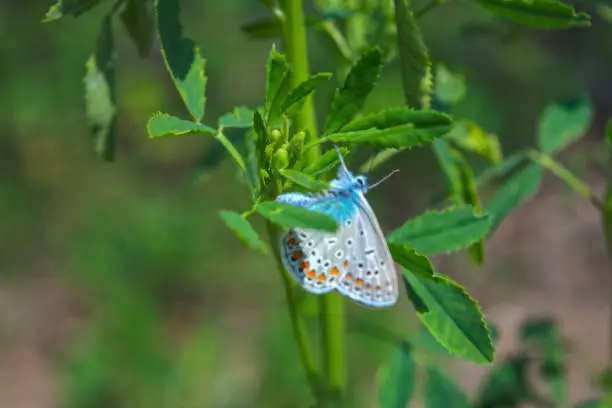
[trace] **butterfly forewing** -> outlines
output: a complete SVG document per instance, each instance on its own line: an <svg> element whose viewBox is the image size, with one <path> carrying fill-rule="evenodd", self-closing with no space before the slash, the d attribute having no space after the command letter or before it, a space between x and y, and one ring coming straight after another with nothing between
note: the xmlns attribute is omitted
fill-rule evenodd
<svg viewBox="0 0 612 408"><path fill-rule="evenodd" d="M376 219L371 209L362 195L357 204L358 208L354 220L355 227L353 232L355 244L350 253L349 266L345 275L341 276L337 288L338 292L358 302L368 306L379 307L391 306L397 301L398 293L398 287L396 271L384 237Z"/></svg>

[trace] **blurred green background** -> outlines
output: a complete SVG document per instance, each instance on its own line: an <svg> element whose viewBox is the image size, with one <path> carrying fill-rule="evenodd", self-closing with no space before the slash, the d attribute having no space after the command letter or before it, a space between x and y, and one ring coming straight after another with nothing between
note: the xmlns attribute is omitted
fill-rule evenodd
<svg viewBox="0 0 612 408"><path fill-rule="evenodd" d="M182 103L166 71L157 46L148 58L140 59L121 25L115 25L117 44L118 151L116 164L103 163L94 153L84 113L83 88L84 63L93 49L106 4L76 19L69 17L47 25L40 22L51 3L47 0L0 0L0 105L0 408L85 408L306 407L310 399L290 328L281 281L271 259L244 248L220 222L218 209L244 210L248 203L248 190L212 139L201 137L148 141L145 126L150 115L159 109L186 118ZM594 15L593 28L553 32L518 30L465 2L444 5L419 20L433 58L466 76L469 91L456 113L499 135L506 154L532 143L538 115L547 102L589 94L595 106L596 120L587 138L562 156L565 163L600 190L604 180L601 173L603 124L612 111L612 28L597 15L597 2L583 1L577 7ZM472 267L465 253L435 260L441 271L461 282L481 303L486 314L500 329L499 357L513 350L512 332L517 323L531 313L554 313L574 346L569 364L572 400L597 394L587 375L604 364L607 296L604 283L610 269L595 211L548 176L541 193L509 218L490 243L484 268ZM206 122L212 123L236 105L259 106L263 99L265 62L272 41L248 39L238 27L267 13L258 2L244 0L204 1L181 1L186 33L198 43L207 62L208 81ZM354 407L375 407L375 371L393 345L362 332L362 327L381 327L401 338L419 326L406 299L389 311L374 311L350 304L348 308L350 396ZM428 147L402 154L376 171L375 179L396 167L403 171L368 195L386 231L424 210L446 187ZM396 61L385 68L380 84L367 102L370 109L403 104ZM334 71L338 60L329 41L322 33L311 33L312 71ZM487 369L450 361L449 369L471 395ZM327 107L335 84L330 84L315 97L320 120ZM477 170L486 164L474 159Z"/></svg>

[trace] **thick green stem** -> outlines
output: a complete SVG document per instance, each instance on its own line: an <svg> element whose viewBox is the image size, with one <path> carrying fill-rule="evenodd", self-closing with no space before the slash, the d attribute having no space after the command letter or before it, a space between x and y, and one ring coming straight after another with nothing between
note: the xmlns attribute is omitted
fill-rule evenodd
<svg viewBox="0 0 612 408"><path fill-rule="evenodd" d="M309 60L307 47L305 18L303 11L303 0L283 0L283 10L285 14L285 19L283 25L283 37L284 51L286 55L292 71L291 82L292 88L296 87L310 77L309 66ZM310 136L306 142L309 143L316 139L317 129L316 117L312 95L308 95L302 107L293 119L294 129L307 129ZM310 149L305 153L310 160L314 160L319 154L319 149Z"/></svg>
<svg viewBox="0 0 612 408"><path fill-rule="evenodd" d="M332 399L336 401L341 399L346 382L344 348L344 313L342 300L334 294L320 295L320 315L322 352L325 372L325 393L319 401L321 405L328 406ZM310 77L310 72L306 36L306 30L302 0L284 0L282 4L285 15L283 26L283 34L284 50L292 71L292 86L295 87ZM293 123L295 129L306 129L310 135L307 144L311 144L317 141L317 122L312 98L308 97L305 103L295 117ZM314 146L304 152L309 162L314 161L320 154L319 146Z"/></svg>
<svg viewBox="0 0 612 408"><path fill-rule="evenodd" d="M293 331L298 347L300 356L312 391L316 399L320 401L323 392L313 356L309 342L308 335L304 321L300 314L295 294L295 289L292 283L291 278L284 269L277 246L279 241L278 227L271 222L267 222L267 227L272 247L274 248L273 253L282 277Z"/></svg>
<svg viewBox="0 0 612 408"><path fill-rule="evenodd" d="M331 293L322 296L320 302L321 341L322 341L324 365L326 377L328 396L328 400L335 406L341 405L344 395L344 391L346 384L346 372L344 330L344 308L343 299L335 293Z"/></svg>

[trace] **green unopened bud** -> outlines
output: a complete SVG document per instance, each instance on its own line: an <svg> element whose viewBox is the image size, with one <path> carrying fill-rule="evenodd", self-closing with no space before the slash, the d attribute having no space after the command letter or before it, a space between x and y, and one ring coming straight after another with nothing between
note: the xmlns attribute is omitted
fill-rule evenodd
<svg viewBox="0 0 612 408"><path fill-rule="evenodd" d="M269 145L265 147L265 156L269 159L271 159L275 151L276 150L274 145Z"/></svg>
<svg viewBox="0 0 612 408"><path fill-rule="evenodd" d="M277 129L275 129L270 132L270 143L268 144L275 146L281 146L279 145L283 143L282 137L283 139L283 137L282 133Z"/></svg>
<svg viewBox="0 0 612 408"><path fill-rule="evenodd" d="M274 154L272 160L273 167L278 170L283 169L288 167L289 163L289 156L287 150L284 148L279 148Z"/></svg>
<svg viewBox="0 0 612 408"><path fill-rule="evenodd" d="M306 136L305 132L301 131L300 131L292 137L291 142L291 146L293 150L293 151L298 152L298 153L302 151L305 141Z"/></svg>
<svg viewBox="0 0 612 408"><path fill-rule="evenodd" d="M268 184L270 178L269 174L266 170L262 169L260 169L260 179L261 179L263 184L266 185Z"/></svg>

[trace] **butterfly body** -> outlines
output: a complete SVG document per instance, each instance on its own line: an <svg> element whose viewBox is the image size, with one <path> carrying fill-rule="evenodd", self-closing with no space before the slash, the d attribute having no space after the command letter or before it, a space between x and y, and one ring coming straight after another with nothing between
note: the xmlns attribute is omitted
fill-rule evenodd
<svg viewBox="0 0 612 408"><path fill-rule="evenodd" d="M331 189L324 191L320 194L289 193L278 196L276 201L304 208L331 216L340 224L336 232L328 232L299 228L291 228L281 239L280 246L281 258L286 269L302 287L312 293L319 294L335 291L363 305L374 307L387 307L396 303L398 295L398 288L396 271L383 234L376 218L365 197L369 187L366 176L354 176L346 167L341 157L341 167L335 180L331 181Z"/></svg>

